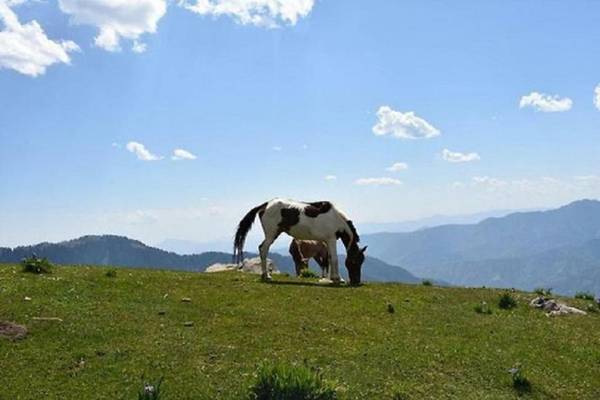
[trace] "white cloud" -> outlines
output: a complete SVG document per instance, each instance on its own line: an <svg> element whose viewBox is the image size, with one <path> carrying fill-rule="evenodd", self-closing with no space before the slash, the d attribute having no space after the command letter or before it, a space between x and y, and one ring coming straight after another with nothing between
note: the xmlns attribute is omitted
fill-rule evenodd
<svg viewBox="0 0 600 400"><path fill-rule="evenodd" d="M333 175L327 175L323 178L328 181L332 181L337 180L337 176Z"/></svg>
<svg viewBox="0 0 600 400"><path fill-rule="evenodd" d="M226 16L230 17L240 24L271 28L277 27L281 24L295 25L299 19L307 16L311 11L314 5L314 0L180 0L179 5L195 13L202 15L210 15L215 17Z"/></svg>
<svg viewBox="0 0 600 400"><path fill-rule="evenodd" d="M195 155L188 151L183 149L175 149L173 153L172 160L194 160L198 157Z"/></svg>
<svg viewBox="0 0 600 400"><path fill-rule="evenodd" d="M127 143L126 148L129 151L135 154L139 160L148 161L154 161L162 159L162 157L152 154L142 143L132 141Z"/></svg>
<svg viewBox="0 0 600 400"><path fill-rule="evenodd" d="M599 84L595 87L594 94L594 104L599 111L600 109L600 84Z"/></svg>
<svg viewBox="0 0 600 400"><path fill-rule="evenodd" d="M467 153L453 152L445 148L442 152L442 158L448 162L457 163L476 161L480 160L480 156L476 152Z"/></svg>
<svg viewBox="0 0 600 400"><path fill-rule="evenodd" d="M76 24L92 25L100 29L95 39L95 45L109 51L119 51L121 38L133 40L133 51L138 52L145 50L145 45L136 41L143 33L155 33L158 22L166 12L166 0L88 0L84 1L78 0L59 0L59 6L62 12L70 15L72 22Z"/></svg>
<svg viewBox="0 0 600 400"><path fill-rule="evenodd" d="M376 113L378 120L372 129L373 133L378 136L382 136L390 134L394 137L402 139L419 139L436 137L440 135L440 131L425 120L419 117L412 111L403 113L392 109L388 106L381 106Z"/></svg>
<svg viewBox="0 0 600 400"><path fill-rule="evenodd" d="M356 180L354 184L361 185L373 185L377 186L386 185L400 185L403 183L402 182L398 180L393 178L383 177L379 177L375 178L361 178Z"/></svg>
<svg viewBox="0 0 600 400"><path fill-rule="evenodd" d="M282 151L282 147L278 146L274 146L273 145L272 150L278 152Z"/></svg>
<svg viewBox="0 0 600 400"><path fill-rule="evenodd" d="M34 77L45 74L47 67L57 63L70 64L69 52L80 51L79 47L72 41L54 41L48 38L40 25L34 20L24 24L20 23L17 16L9 6L18 4L23 1L8 1L0 0L0 20L5 27L0 33L0 68L12 69L22 74Z"/></svg>
<svg viewBox="0 0 600 400"><path fill-rule="evenodd" d="M397 172L402 171L408 169L408 164L403 162L397 162L393 164L385 170L392 172Z"/></svg>
<svg viewBox="0 0 600 400"><path fill-rule="evenodd" d="M147 48L147 46L145 43L134 40L134 42L132 46L132 51L139 54L145 52Z"/></svg>
<svg viewBox="0 0 600 400"><path fill-rule="evenodd" d="M490 191L496 191L505 187L508 185L508 182L500 179L494 178L487 176L477 176L472 178L472 182L475 187L482 187Z"/></svg>
<svg viewBox="0 0 600 400"><path fill-rule="evenodd" d="M549 95L537 92L532 92L528 95L522 96L520 100L519 107L522 108L529 107L533 108L537 111L546 112L562 112L570 110L572 107L573 101L569 98L561 98L557 95Z"/></svg>

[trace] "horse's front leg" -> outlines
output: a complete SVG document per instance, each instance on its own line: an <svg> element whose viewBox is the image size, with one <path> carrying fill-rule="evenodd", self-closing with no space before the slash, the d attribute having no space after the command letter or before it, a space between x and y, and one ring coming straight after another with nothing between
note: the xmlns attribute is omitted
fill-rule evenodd
<svg viewBox="0 0 600 400"><path fill-rule="evenodd" d="M340 276L339 271L337 251L337 241L335 237L327 242L328 251L329 255L329 279L334 283L339 283L343 282Z"/></svg>

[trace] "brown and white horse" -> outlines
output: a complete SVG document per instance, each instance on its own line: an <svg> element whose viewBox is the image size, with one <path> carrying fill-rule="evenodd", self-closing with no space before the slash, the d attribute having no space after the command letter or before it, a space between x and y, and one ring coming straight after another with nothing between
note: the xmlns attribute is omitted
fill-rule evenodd
<svg viewBox="0 0 600 400"><path fill-rule="evenodd" d="M266 266L269 248L283 231L294 238L302 240L314 240L326 243L329 255L329 279L336 284L342 282L339 272L337 251L336 247L337 239L341 239L347 251L346 262L350 284L355 285L361 284L361 268L364 261L364 254L366 246L362 249L358 247L359 236L352 222L330 202L324 201L309 203L276 198L251 209L240 222L237 228L234 241L234 262L240 263L243 259L243 249L246 237L257 215L259 216L265 237L259 248L261 260L262 276L263 280L272 280Z"/></svg>
<svg viewBox="0 0 600 400"><path fill-rule="evenodd" d="M289 248L289 252L294 261L296 273L297 277L301 275L303 269L308 268L308 263L311 258L315 260L321 269L321 277L328 275L329 267L329 255L327 247L324 242L313 240L305 240L293 239L290 244Z"/></svg>

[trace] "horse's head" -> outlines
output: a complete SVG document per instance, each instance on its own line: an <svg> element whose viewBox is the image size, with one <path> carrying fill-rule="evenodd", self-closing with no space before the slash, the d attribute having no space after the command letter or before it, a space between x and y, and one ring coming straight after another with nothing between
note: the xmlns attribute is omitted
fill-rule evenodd
<svg viewBox="0 0 600 400"><path fill-rule="evenodd" d="M368 246L363 247L362 249L357 246L353 246L348 250L345 264L348 271L350 283L352 285L359 285L361 281L361 269L364 262L365 257L364 253Z"/></svg>

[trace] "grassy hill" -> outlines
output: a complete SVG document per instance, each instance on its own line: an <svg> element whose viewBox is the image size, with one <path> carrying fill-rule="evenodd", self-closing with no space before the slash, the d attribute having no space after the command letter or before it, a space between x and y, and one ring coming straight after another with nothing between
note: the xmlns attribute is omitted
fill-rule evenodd
<svg viewBox="0 0 600 400"><path fill-rule="evenodd" d="M496 306L501 290L446 288L417 285L393 284L370 284L360 287L325 287L287 277L277 277L273 284L260 283L255 276L232 273L210 274L119 268L116 277L106 277L107 267L57 267L51 275L25 274L15 264L0 266L0 319L26 325L30 334L24 339L14 342L0 337L0 399L135 399L143 376L154 378L164 376L164 399L243 399L259 362L266 360L287 363L304 363L321 368L325 378L336 381L341 399L517 399L507 370L520 362L533 390L522 397L534 399L599 399L600 391L600 313L550 318L526 305L532 293L514 292L520 306L512 310L501 310ZM492 315L477 314L473 307L484 300L492 306ZM587 301L568 299L569 304L584 307ZM39 321L35 317L59 317L62 321ZM396 312L388 312L389 303Z"/></svg>

